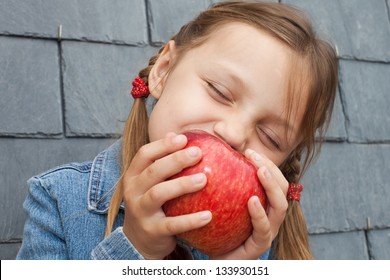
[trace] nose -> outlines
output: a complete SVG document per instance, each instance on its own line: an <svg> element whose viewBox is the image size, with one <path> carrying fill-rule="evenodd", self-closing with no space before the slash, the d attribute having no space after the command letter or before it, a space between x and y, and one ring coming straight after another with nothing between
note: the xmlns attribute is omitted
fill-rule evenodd
<svg viewBox="0 0 390 280"><path fill-rule="evenodd" d="M234 149L242 153L244 152L248 142L248 138L250 134L250 128L246 125L244 120L236 119L231 119L227 120L222 120L215 123L213 128L215 135L223 140Z"/></svg>

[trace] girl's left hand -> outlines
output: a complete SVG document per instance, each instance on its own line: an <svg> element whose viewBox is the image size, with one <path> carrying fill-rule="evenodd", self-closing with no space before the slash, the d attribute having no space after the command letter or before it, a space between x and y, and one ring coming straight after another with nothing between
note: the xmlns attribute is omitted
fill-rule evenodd
<svg viewBox="0 0 390 280"><path fill-rule="evenodd" d="M252 235L239 247L230 252L220 256L214 256L210 259L257 259L270 248L273 240L274 240L285 217L288 206L286 197L289 184L280 170L272 161L258 154L252 150L248 149L245 153L246 157L253 162L258 169L257 173L260 181L267 195L269 205L267 211L262 207L257 196L251 197L248 202L248 209L251 217L253 228Z"/></svg>

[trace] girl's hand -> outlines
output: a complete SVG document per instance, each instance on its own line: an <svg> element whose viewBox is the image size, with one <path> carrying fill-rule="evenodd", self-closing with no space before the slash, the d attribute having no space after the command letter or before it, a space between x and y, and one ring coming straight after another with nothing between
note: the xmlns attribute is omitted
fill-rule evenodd
<svg viewBox="0 0 390 280"><path fill-rule="evenodd" d="M188 141L184 135L177 135L169 132L165 138L148 144L142 147L135 156L124 176L124 192L125 214L123 229L125 234L135 247L145 259L162 259L174 250L176 245L175 235L187 231L204 226L211 220L210 210L176 217L166 217L161 207L166 201L185 194L197 191L205 186L207 178L203 173L166 181L169 178L184 169L197 163L201 158L201 149L194 147L183 149Z"/></svg>
<svg viewBox="0 0 390 280"><path fill-rule="evenodd" d="M272 161L249 149L245 152L245 156L253 162L258 169L257 173L260 181L266 192L269 204L267 211L262 207L257 196L251 197L248 202L248 209L251 217L253 228L253 233L241 246L226 254L212 258L217 259L257 259L270 248L273 240L274 240L285 217L288 206L286 196L289 183L285 178L278 167Z"/></svg>

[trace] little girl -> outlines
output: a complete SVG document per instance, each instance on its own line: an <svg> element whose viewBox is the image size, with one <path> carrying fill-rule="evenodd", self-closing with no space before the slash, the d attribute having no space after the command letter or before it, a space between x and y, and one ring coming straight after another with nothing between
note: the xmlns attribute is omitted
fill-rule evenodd
<svg viewBox="0 0 390 280"><path fill-rule="evenodd" d="M161 207L166 201L182 195L200 190L205 186L207 179L204 173L168 180L171 176L196 163L203 157L198 147L185 148L187 141L184 132L197 129L213 134L247 157L258 169L258 177L264 188L269 201L268 209L262 209L257 196L250 197L248 205L254 232L241 246L221 256L209 256L214 259L311 259L307 231L299 202L301 187L298 183L303 173L318 150L315 146L316 135L322 136L331 116L337 83L337 60L333 47L316 37L311 25L302 13L291 7L280 3L227 2L214 5L187 24L152 58L133 83L134 105L125 126L122 138L90 162L60 166L29 180L29 193L24 205L27 215L23 243L17 258L22 259L167 259L183 258L206 259L210 257L174 237L178 234L204 226L212 220L212 213L207 210L178 217L166 217ZM150 93L157 101L149 117L145 108L146 98Z"/></svg>

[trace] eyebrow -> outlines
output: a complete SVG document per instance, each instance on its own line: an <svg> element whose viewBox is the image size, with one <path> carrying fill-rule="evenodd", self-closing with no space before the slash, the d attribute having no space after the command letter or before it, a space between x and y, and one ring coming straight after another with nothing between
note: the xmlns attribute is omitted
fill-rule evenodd
<svg viewBox="0 0 390 280"><path fill-rule="evenodd" d="M284 127L289 131L294 131L294 127L287 119L280 116L276 114L272 114L272 118L275 122L275 123Z"/></svg>
<svg viewBox="0 0 390 280"><path fill-rule="evenodd" d="M300 141L299 135L299 126L294 126L293 123L287 121L289 120L275 114L273 114L271 118L272 118L272 122L277 125L283 127L283 135L281 135L281 140L285 141L285 145L281 145L286 149L289 149L295 145L294 142Z"/></svg>
<svg viewBox="0 0 390 280"><path fill-rule="evenodd" d="M249 89L247 85L244 81L240 76L239 71L238 71L233 67L223 63L216 63L215 66L218 67L219 70L217 74L218 75L221 77L226 77L234 82L234 84L238 84L238 86L246 91L249 91Z"/></svg>

